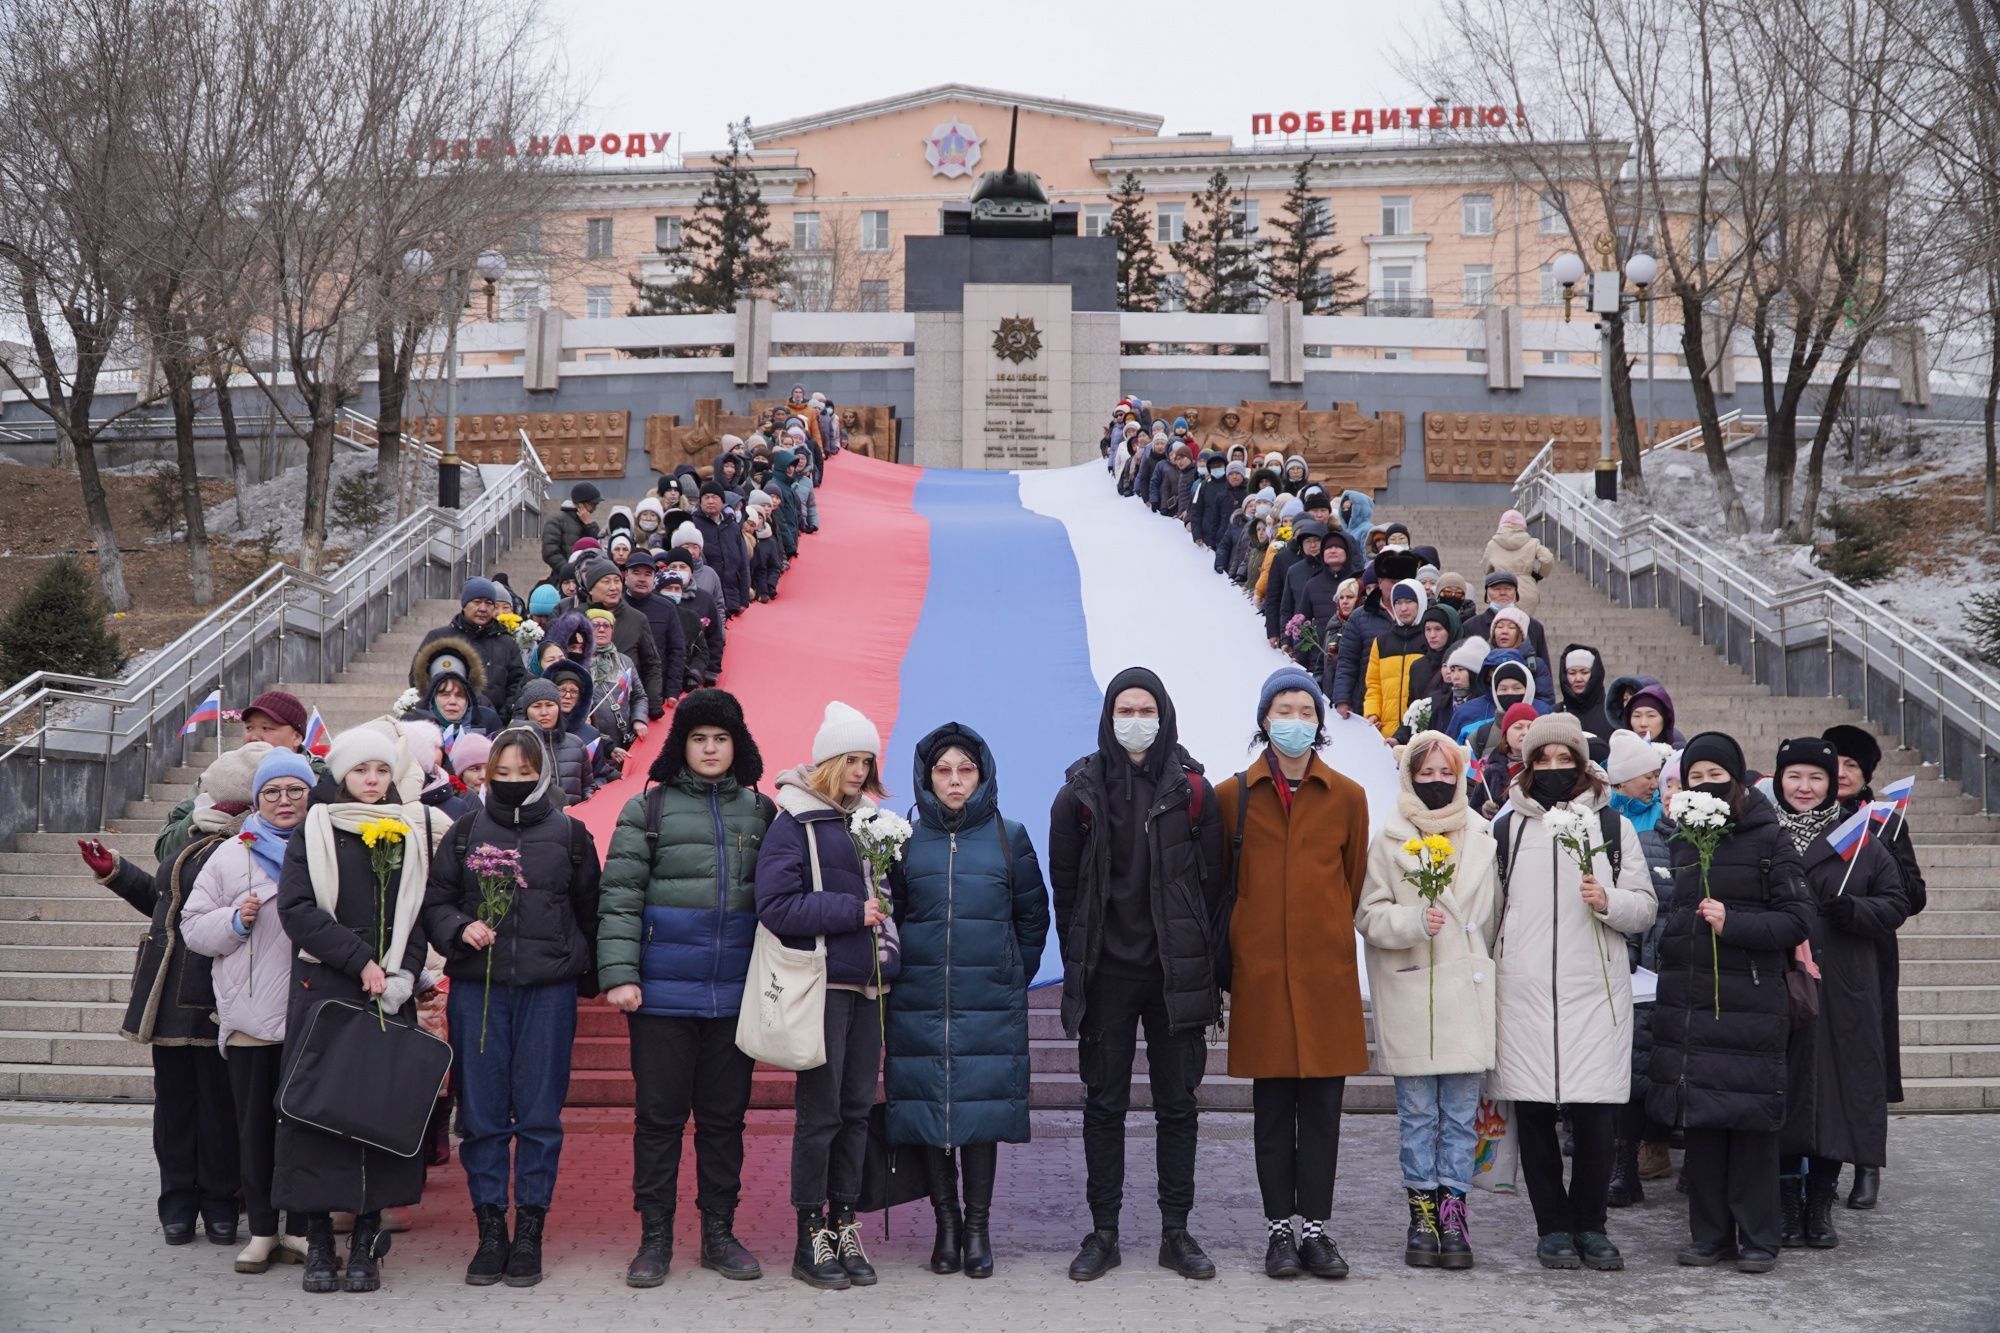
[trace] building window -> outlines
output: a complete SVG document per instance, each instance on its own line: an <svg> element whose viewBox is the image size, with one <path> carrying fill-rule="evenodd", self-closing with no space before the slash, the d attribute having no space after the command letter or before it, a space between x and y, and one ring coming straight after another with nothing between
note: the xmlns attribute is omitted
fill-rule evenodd
<svg viewBox="0 0 2000 1333"><path fill-rule="evenodd" d="M525 320L533 310L543 303L542 285L537 278L525 281L507 282L502 285L502 295L499 303L502 317L511 320Z"/></svg>
<svg viewBox="0 0 2000 1333"><path fill-rule="evenodd" d="M1164 312L1174 312L1186 310L1186 284L1185 275L1178 273L1168 273L1161 278L1157 291L1159 309Z"/></svg>
<svg viewBox="0 0 2000 1333"><path fill-rule="evenodd" d="M890 236L889 213L885 210L866 210L861 213L861 232L860 249L865 252L887 252L890 248Z"/></svg>
<svg viewBox="0 0 2000 1333"><path fill-rule="evenodd" d="M793 218L793 249L800 251L815 251L821 248L820 214L816 212L797 212Z"/></svg>
<svg viewBox="0 0 2000 1333"><path fill-rule="evenodd" d="M1472 307L1483 307L1492 304L1494 295L1494 283L1493 268L1491 264L1464 265L1463 274L1463 292L1465 305Z"/></svg>
<svg viewBox="0 0 2000 1333"><path fill-rule="evenodd" d="M516 257L522 257L542 254L543 248L541 220L535 219L522 223L516 235L511 251Z"/></svg>
<svg viewBox="0 0 2000 1333"><path fill-rule="evenodd" d="M1539 209L1539 230L1542 235L1558 235L1566 233L1567 227L1564 215L1564 199L1558 194L1543 194L1538 197Z"/></svg>
<svg viewBox="0 0 2000 1333"><path fill-rule="evenodd" d="M1259 201L1251 199L1234 202L1230 209L1230 234L1232 239L1243 240L1256 238L1259 230Z"/></svg>
<svg viewBox="0 0 2000 1333"><path fill-rule="evenodd" d="M657 250L664 252L678 251L682 248L684 219L677 216L656 216L655 221L655 246Z"/></svg>
<svg viewBox="0 0 2000 1333"><path fill-rule="evenodd" d="M1381 270L1381 297L1391 301L1405 301L1415 295L1413 265L1384 265Z"/></svg>
<svg viewBox="0 0 2000 1333"><path fill-rule="evenodd" d="M1562 298L1562 289L1555 277L1552 263L1542 265L1539 270L1540 287L1539 292L1539 303L1544 306L1560 305Z"/></svg>
<svg viewBox="0 0 2000 1333"><path fill-rule="evenodd" d="M1168 244L1181 242L1184 238L1185 228L1185 205L1178 203L1163 203L1158 206L1156 237L1157 243Z"/></svg>
<svg viewBox="0 0 2000 1333"><path fill-rule="evenodd" d="M1690 252L1696 261L1719 262L1721 258L1721 225L1696 223L1692 226Z"/></svg>
<svg viewBox="0 0 2000 1333"><path fill-rule="evenodd" d="M1493 196L1489 194L1468 194L1462 197L1462 234L1470 236L1488 236L1494 233L1494 205Z"/></svg>
<svg viewBox="0 0 2000 1333"><path fill-rule="evenodd" d="M1313 234L1322 234L1331 230L1333 223L1331 200L1325 197L1313 196L1307 199L1304 221Z"/></svg>
<svg viewBox="0 0 2000 1333"><path fill-rule="evenodd" d="M1412 196L1383 196L1381 202L1382 234L1388 236L1399 236L1413 234Z"/></svg>
<svg viewBox="0 0 2000 1333"><path fill-rule="evenodd" d="M1567 351L1545 351L1540 352L1540 360L1542 365L1566 365L1571 364L1571 353Z"/></svg>
<svg viewBox="0 0 2000 1333"><path fill-rule="evenodd" d="M612 317L612 288L608 286L590 286L585 289L585 319L603 319Z"/></svg>
<svg viewBox="0 0 2000 1333"><path fill-rule="evenodd" d="M587 219L586 259L604 259L613 255L613 220L607 217Z"/></svg>
<svg viewBox="0 0 2000 1333"><path fill-rule="evenodd" d="M1412 360L1412 352L1408 349L1384 348L1381 352L1381 359L1385 361L1404 362Z"/></svg>
<svg viewBox="0 0 2000 1333"><path fill-rule="evenodd" d="M887 312L890 307L890 282L886 279L864 279L859 281L857 291L857 310L865 312Z"/></svg>
<svg viewBox="0 0 2000 1333"><path fill-rule="evenodd" d="M1083 234L1089 237L1099 237L1109 234L1112 211L1112 206L1107 204L1084 205L1082 214Z"/></svg>

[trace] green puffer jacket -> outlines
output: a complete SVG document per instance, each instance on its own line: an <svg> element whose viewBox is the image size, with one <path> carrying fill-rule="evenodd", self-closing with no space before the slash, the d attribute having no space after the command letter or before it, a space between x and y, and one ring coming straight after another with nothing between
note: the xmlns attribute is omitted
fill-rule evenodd
<svg viewBox="0 0 2000 1333"><path fill-rule="evenodd" d="M641 1013L660 1016L719 1017L737 1014L755 933L754 871L759 848L776 809L766 796L742 789L731 777L713 785L684 770L673 779L630 799L619 816L602 877L598 939L599 983L605 991L628 983L642 986ZM657 846L648 848L649 802L657 802Z"/></svg>

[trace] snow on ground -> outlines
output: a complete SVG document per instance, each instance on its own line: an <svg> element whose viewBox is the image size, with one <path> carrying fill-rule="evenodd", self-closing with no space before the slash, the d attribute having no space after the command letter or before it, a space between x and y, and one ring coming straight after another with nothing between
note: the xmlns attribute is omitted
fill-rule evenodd
<svg viewBox="0 0 2000 1333"><path fill-rule="evenodd" d="M211 533L246 542L261 542L269 528L275 527L274 549L279 552L296 552L302 537L306 501L305 470L303 463L251 487L248 494L248 522L237 527L238 503L233 497L205 511ZM374 472L375 455L341 448L334 453L329 484L322 502L329 504L326 546L359 549L392 521L396 507L392 496L385 501L385 512L391 517L373 532L336 525L330 499L345 479ZM411 495L425 501L436 492L435 467L406 462L404 469Z"/></svg>

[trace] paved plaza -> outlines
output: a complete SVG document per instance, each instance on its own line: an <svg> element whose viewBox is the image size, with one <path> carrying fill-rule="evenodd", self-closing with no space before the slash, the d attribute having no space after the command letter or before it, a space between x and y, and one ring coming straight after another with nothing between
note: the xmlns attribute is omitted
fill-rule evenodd
<svg viewBox="0 0 2000 1333"><path fill-rule="evenodd" d="M1527 1200L1474 1195L1472 1217L1479 1267L1462 1274L1407 1270L1401 1263L1402 1206L1392 1116L1346 1117L1334 1232L1355 1271L1346 1282L1270 1281L1261 1275L1262 1236L1246 1114L1205 1116L1194 1228L1222 1269L1216 1282L1185 1282L1154 1266L1150 1121L1134 1119L1123 1268L1089 1287L1068 1282L1063 1269L1085 1227L1078 1117L1038 1112L1032 1148L1003 1148L995 1221L998 1274L986 1282L928 1274L929 1207L919 1203L866 1221L882 1284L870 1290L814 1294L789 1278L788 1113L754 1112L739 1231L767 1268L762 1282L727 1283L693 1263L697 1222L691 1200L680 1211L674 1272L663 1289L627 1290L621 1276L637 1232L629 1204L629 1121L619 1112L572 1112L543 1283L529 1290L464 1287L471 1215L457 1163L435 1171L411 1231L396 1236L379 1294L306 1297L294 1266L251 1277L231 1272L232 1247L165 1247L153 1222L154 1179L146 1107L0 1103L0 1329L273 1333L310 1326L391 1330L639 1329L794 1330L846 1328L953 1330L1407 1330L1907 1330L1912 1333L2000 1330L2000 1215L1988 1182L2000 1153L2000 1116L1895 1118L1882 1209L1870 1214L1835 1210L1842 1245L1833 1252L1789 1251L1769 1276L1676 1268L1672 1254L1686 1239L1684 1204L1666 1181L1638 1208L1613 1212L1612 1230L1630 1265L1622 1274L1545 1273L1535 1265Z"/></svg>

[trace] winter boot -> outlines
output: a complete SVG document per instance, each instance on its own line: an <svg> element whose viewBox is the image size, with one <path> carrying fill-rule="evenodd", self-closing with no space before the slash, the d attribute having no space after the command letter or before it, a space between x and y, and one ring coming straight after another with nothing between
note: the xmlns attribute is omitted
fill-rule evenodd
<svg viewBox="0 0 2000 1333"><path fill-rule="evenodd" d="M239 1273L256 1274L266 1272L279 1250L279 1238L275 1234L266 1236L252 1235L243 1250L234 1259L234 1271Z"/></svg>
<svg viewBox="0 0 2000 1333"><path fill-rule="evenodd" d="M1607 1198L1607 1206L1617 1208L1629 1207L1644 1201L1644 1194L1639 1171L1637 1145L1630 1141L1618 1138L1613 1145L1613 1162Z"/></svg>
<svg viewBox="0 0 2000 1333"><path fill-rule="evenodd" d="M930 1196L936 1221L936 1236L928 1267L935 1274L954 1274L960 1272L963 1264L962 1216L959 1203L956 1163L953 1154L943 1149L925 1148L926 1171L930 1184Z"/></svg>
<svg viewBox="0 0 2000 1333"><path fill-rule="evenodd" d="M997 1144L967 1145L959 1152L963 1164L964 1186L963 1268L967 1277L977 1279L988 1278L995 1271L989 1229L992 1198L997 1170Z"/></svg>
<svg viewBox="0 0 2000 1333"><path fill-rule="evenodd" d="M669 1271L672 1252L672 1213L661 1209L648 1209L641 1212L642 1234L638 1250L628 1266L625 1280L628 1287L651 1288L663 1285Z"/></svg>
<svg viewBox="0 0 2000 1333"><path fill-rule="evenodd" d="M340 1284L331 1217L325 1214L317 1214L307 1220L307 1252L303 1270L302 1289L308 1293L329 1293L339 1289Z"/></svg>
<svg viewBox="0 0 2000 1333"><path fill-rule="evenodd" d="M1880 1167L1856 1165L1854 1182L1845 1205L1850 1209L1865 1210L1876 1208L1878 1202L1880 1175Z"/></svg>
<svg viewBox="0 0 2000 1333"><path fill-rule="evenodd" d="M810 1286L821 1290L846 1290L852 1282L836 1253L836 1234L827 1228L825 1217L818 1208L797 1209L797 1237L790 1275Z"/></svg>
<svg viewBox="0 0 2000 1333"><path fill-rule="evenodd" d="M834 1233L838 1261L853 1286L868 1286L876 1284L878 1276L867 1256L861 1242L859 1227L852 1204L840 1204L829 1208L829 1220Z"/></svg>
<svg viewBox="0 0 2000 1333"><path fill-rule="evenodd" d="M1116 1229L1100 1228L1094 1230L1085 1237L1068 1270L1070 1280L1081 1282L1094 1281L1123 1262Z"/></svg>
<svg viewBox="0 0 2000 1333"><path fill-rule="evenodd" d="M1432 1191L1406 1188L1409 1216L1405 1253L1405 1264L1412 1267L1437 1267L1439 1262L1441 1240L1438 1225L1437 1206Z"/></svg>
<svg viewBox="0 0 2000 1333"><path fill-rule="evenodd" d="M492 1285L500 1281L507 1267L510 1248L505 1205L477 1205L474 1210L478 1234L478 1246L465 1274L466 1285L483 1286Z"/></svg>
<svg viewBox="0 0 2000 1333"><path fill-rule="evenodd" d="M1805 1206L1804 1231L1805 1243L1809 1248L1830 1249L1838 1246L1838 1237L1832 1222L1831 1212L1837 1192L1838 1176L1823 1176L1816 1172L1808 1178Z"/></svg>
<svg viewBox="0 0 2000 1333"><path fill-rule="evenodd" d="M515 1210L515 1236L505 1267L504 1280L509 1287L526 1287L538 1284L542 1279L542 1245L547 1208L532 1206L517 1206Z"/></svg>
<svg viewBox="0 0 2000 1333"><path fill-rule="evenodd" d="M701 1265L730 1280L756 1280L762 1277L761 1265L733 1233L733 1214L702 1212Z"/></svg>
<svg viewBox="0 0 2000 1333"><path fill-rule="evenodd" d="M345 1271L345 1290L351 1293L375 1292L380 1286L379 1260L390 1250L390 1236L382 1229L380 1212L357 1214L350 1238L350 1248Z"/></svg>
<svg viewBox="0 0 2000 1333"><path fill-rule="evenodd" d="M1779 1179L1779 1190L1782 1220L1781 1229L1781 1248L1800 1248L1805 1246L1804 1221L1804 1181L1798 1176L1784 1176Z"/></svg>
<svg viewBox="0 0 2000 1333"><path fill-rule="evenodd" d="M1592 1232L1574 1233L1573 1241L1576 1252L1584 1266L1596 1271L1615 1271L1624 1269L1624 1261L1621 1253L1604 1232Z"/></svg>
<svg viewBox="0 0 2000 1333"><path fill-rule="evenodd" d="M1466 1193L1441 1185L1437 1194L1439 1247L1438 1267L1453 1270L1470 1269L1475 1263L1470 1243Z"/></svg>
<svg viewBox="0 0 2000 1333"><path fill-rule="evenodd" d="M1668 1144L1662 1141L1642 1140L1638 1146L1639 1177L1641 1181L1667 1179L1675 1174Z"/></svg>

